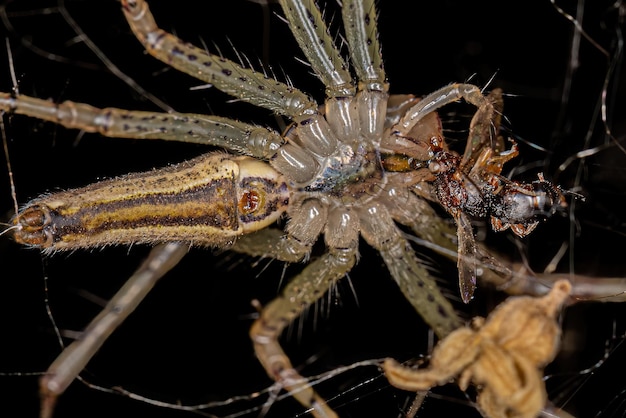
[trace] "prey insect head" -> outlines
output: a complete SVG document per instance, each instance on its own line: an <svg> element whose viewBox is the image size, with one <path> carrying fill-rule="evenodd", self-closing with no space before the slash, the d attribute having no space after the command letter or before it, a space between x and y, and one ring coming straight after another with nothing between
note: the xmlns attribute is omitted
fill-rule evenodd
<svg viewBox="0 0 626 418"><path fill-rule="evenodd" d="M538 177L539 179L533 182L532 185L537 198L536 201L537 206L535 212L535 216L545 217L546 218L551 216L560 211L565 210L568 206L564 193L559 186L545 180L542 173L538 173Z"/></svg>
<svg viewBox="0 0 626 418"><path fill-rule="evenodd" d="M506 181L498 193L493 196L491 207L491 221L493 229L497 231L506 230L509 226L516 235L523 237L533 231L540 221L546 220L560 210L564 210L568 206L564 195L559 187L544 179L543 174L539 173L537 179L531 183L523 183Z"/></svg>
<svg viewBox="0 0 626 418"><path fill-rule="evenodd" d="M443 144L443 138L434 135L430 140L430 146L432 150L432 157L428 162L428 168L435 176L444 175L451 175L456 172L461 162L461 158L455 153L445 150Z"/></svg>

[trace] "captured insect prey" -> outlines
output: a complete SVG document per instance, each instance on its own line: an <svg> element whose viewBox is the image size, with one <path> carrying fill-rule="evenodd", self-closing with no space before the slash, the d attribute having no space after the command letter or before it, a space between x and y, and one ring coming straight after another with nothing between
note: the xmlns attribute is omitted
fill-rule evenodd
<svg viewBox="0 0 626 418"><path fill-rule="evenodd" d="M478 109L471 122L464 157L448 150L444 141L440 123L433 121L428 152L433 156L423 164L413 158L407 159L405 164L398 163L398 156L390 155L383 157L383 167L388 171L406 171L419 170L425 165L435 178L423 180L432 182L436 199L454 218L457 225L459 284L463 301L467 303L471 300L476 286L476 273L480 258L475 241L470 217L477 218L490 217L494 231L503 231L509 228L518 236L523 237L533 231L541 219L545 219L567 206L565 198L559 188L546 181L540 173L539 180L529 183L514 182L500 175L504 164L518 155L517 145L513 142L511 149L505 150L503 140L499 133L503 106L502 91L496 88L485 99L475 91L476 97L465 97L467 101L476 105ZM445 88L423 99L423 109L432 106L430 102L446 93ZM414 139L410 133L401 138L417 143L420 150L428 148L417 135Z"/></svg>
<svg viewBox="0 0 626 418"><path fill-rule="evenodd" d="M510 75L520 65L509 43L496 42L494 30L506 30L494 8L487 21L472 20L490 30L497 54L482 68L473 60L483 56L469 36L461 52L444 47L468 29L461 4L433 29L420 23L434 7L436 17L448 13L436 5L406 5L370 0L315 1L299 0L218 2L203 19L193 2L167 5L151 0L104 0L100 2L42 0L42 8L8 1L0 7L0 21L7 34L5 68L0 97L7 180L0 254L21 268L15 279L38 287L29 310L45 319L36 328L47 342L38 361L12 369L0 364L0 379L30 379L28 415L43 418L121 414L162 416L263 417L426 416L443 414L496 417L552 413L569 405L550 388L551 367L559 367L560 348L569 355L567 315L579 301L621 293L617 284L609 292L588 293L590 277L573 272L578 214L589 192L581 183L586 171L567 158L601 145L568 143L572 151L553 146L553 127L539 126L540 119L556 120L558 90L524 89L525 76ZM522 340L507 346L507 332L518 329L545 337L546 354L535 359ZM502 375L488 378L492 358L505 359ZM547 0L545 17L572 25ZM34 73L47 63L68 70L68 75ZM63 37L49 42L37 29L47 25ZM102 396L102 410L94 400L79 408L74 398ZM79 85L76 74L86 73L94 90ZM439 363L447 355L464 364L450 368ZM36 55L33 75L23 55ZM471 341L473 352L461 350L462 341ZM557 39L568 47L572 39L565 34ZM436 44L423 35L437 32ZM133 376L147 377L146 387ZM140 326L137 318L154 318ZM68 278L73 268L81 279Z"/></svg>

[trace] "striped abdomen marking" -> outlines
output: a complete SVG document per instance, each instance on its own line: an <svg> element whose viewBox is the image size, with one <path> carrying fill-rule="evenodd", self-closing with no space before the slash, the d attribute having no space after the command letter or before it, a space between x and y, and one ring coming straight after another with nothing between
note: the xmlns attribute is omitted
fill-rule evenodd
<svg viewBox="0 0 626 418"><path fill-rule="evenodd" d="M43 196L29 203L12 221L17 226L15 238L18 242L51 250L82 248L113 244L152 243L171 241L181 241L199 245L223 245L234 240L237 236L260 229L276 221L286 209L289 201L289 189L280 175L266 163L247 157L233 157L226 154L211 153L174 166L143 173L138 173L96 183L86 187Z"/></svg>

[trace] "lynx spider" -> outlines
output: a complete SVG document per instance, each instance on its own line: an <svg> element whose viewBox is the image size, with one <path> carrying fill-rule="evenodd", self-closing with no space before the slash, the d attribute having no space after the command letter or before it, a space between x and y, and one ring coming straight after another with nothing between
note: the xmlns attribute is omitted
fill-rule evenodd
<svg viewBox="0 0 626 418"><path fill-rule="evenodd" d="M247 97L239 81L226 78L222 85L211 79L215 86L253 104L266 107L301 123L287 142L271 131L245 126L234 142L224 143L218 138L200 139L195 135L187 140L216 145L263 160L270 160L273 167L251 163L253 168L263 173L254 177L278 179L276 184L290 188L289 205L266 219L265 223L250 229L255 230L273 222L285 211L291 220L287 227L287 239L275 230L264 229L254 234L238 238L232 250L292 262L306 257L311 246L322 232L330 252L316 261L285 288L282 296L264 308L251 333L259 359L271 375L317 416L334 416L334 412L301 380L276 342L284 327L305 309L286 296L298 290L298 284L312 285L315 268L323 271L323 278L303 300L311 304L337 280L343 277L356 261L359 234L381 253L393 276L410 301L439 336L445 336L461 324L449 303L439 292L430 274L421 264L395 226L394 221L407 225L419 236L450 248L449 228L422 199L411 193L404 203L390 203L389 195L404 189L407 178L416 184L428 176L418 170L410 176L403 173L386 173L385 184L375 177L380 171L369 152L385 149L395 152L406 151L399 137L435 134L437 129L433 111L440 107L463 98L479 107L489 105L479 88L469 85L450 85L428 96L417 106L411 98L395 113L386 113L388 89L377 42L368 42L364 39L375 40L375 14L373 2L344 2L344 10L355 8L365 11L367 32L346 34L350 47L370 44L366 51L350 51L359 82L358 92L338 55L319 15L312 14L320 38L325 37L326 50L322 52L305 52L315 71L328 90L325 114L318 113L316 104L296 90L271 79L258 82L275 84L281 98ZM320 174L319 165L331 173L332 161L353 162L358 170L368 168L378 191L373 198L369 190L313 182ZM5 110L45 119L43 112L57 112L49 102L7 94L2 96L2 106ZM148 238L144 235L118 239L122 243L137 242L188 241L178 235ZM106 242L87 240L64 248L60 245L37 242L46 252L101 245ZM202 245L229 245L241 232L228 236L223 232L213 231L214 240L198 241ZM57 113L50 118L63 125L90 131L90 122L76 122ZM247 157L238 158L210 155L209 167L249 161ZM358 121L360 110L366 126L351 126L341 133L337 119L340 112L346 112L343 120ZM367 131L359 142L369 144L356 154L361 160L354 162L354 132ZM140 138L149 136L143 131L129 132L120 124L113 123L109 128L120 129L119 135ZM245 71L236 64L213 57L221 64L223 73ZM191 53L187 50L172 63L173 67L189 65ZM429 150L417 147L411 152L424 161L429 160ZM69 110L78 109L79 119L90 111L78 104L67 103ZM138 12L127 11L130 16L145 17L142 1L136 1ZM255 206L256 194L245 191L246 201ZM254 142L245 136L254 129L261 141ZM293 1L295 8L311 9L311 5ZM32 99L36 110L21 110ZM246 72L246 78L265 78L261 75ZM309 213L329 212L314 219ZM167 136L169 126L155 136ZM315 46L315 42L305 38L302 42ZM372 211L382 214L380 218L371 217ZM353 99L358 105L344 105ZM416 207L420 213L419 219L415 219ZM421 287L430 289L425 292L416 290ZM334 184L330 175L325 181ZM326 263L339 263L331 268ZM315 136L319 128L324 134ZM194 50L199 56L205 51ZM166 54L172 60L175 54Z"/></svg>

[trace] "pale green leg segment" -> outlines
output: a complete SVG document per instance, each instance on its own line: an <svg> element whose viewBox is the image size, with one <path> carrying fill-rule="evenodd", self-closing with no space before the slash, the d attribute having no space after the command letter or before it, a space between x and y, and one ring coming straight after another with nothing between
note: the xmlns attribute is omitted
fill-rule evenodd
<svg viewBox="0 0 626 418"><path fill-rule="evenodd" d="M377 14L373 0L360 1L352 0L345 0L342 9L342 16L351 59L355 69L359 83L358 92L355 98L361 136L373 144L379 144L382 137L386 115L389 85L386 80L380 45L378 41L377 22Z"/></svg>
<svg viewBox="0 0 626 418"><path fill-rule="evenodd" d="M259 319L253 324L250 333L257 356L270 377L271 377L317 417L336 417L336 415L305 379L294 369L289 359L280 346L279 339L285 328L296 318L303 314L307 308L318 301L335 283L346 275L355 264L358 250L358 219L351 210L337 209L328 217L325 205L315 199L307 199L294 215L296 222L298 216L308 219L304 228L300 222L290 223L286 229L288 234L283 236L281 231L273 230L264 230L249 236L242 237L232 248L236 251L290 261L298 261L308 255L311 246L323 230L328 252L312 262L297 276L287 284L280 296L272 301L261 311ZM310 209L315 209L319 216L308 216Z"/></svg>
<svg viewBox="0 0 626 418"><path fill-rule="evenodd" d="M356 247L347 249L332 249L326 254L311 263L296 277L286 286L281 295L263 308L259 318L251 328L250 333L258 359L270 376L311 412L316 417L330 418L337 416L313 389L308 381L301 376L293 367L288 357L280 346L278 339L286 327L326 293L334 283L345 276L353 266L356 260Z"/></svg>
<svg viewBox="0 0 626 418"><path fill-rule="evenodd" d="M294 36L314 71L326 87L326 97L347 96L352 96L355 92L352 82L352 77L347 69L347 66L337 50L319 10L313 0L281 0L280 4L286 17L289 21Z"/></svg>
<svg viewBox="0 0 626 418"><path fill-rule="evenodd" d="M110 108L100 109L86 104L67 101L57 104L53 102L23 95L13 96L8 93L0 93L0 110L11 113L24 115L56 123L70 129L80 129L86 132L96 132L108 137L155 139L197 143L223 147L238 153L250 155L255 157L267 159L274 155L277 149L284 143L284 139L277 133L265 128L220 117L197 114L144 112Z"/></svg>
<svg viewBox="0 0 626 418"><path fill-rule="evenodd" d="M441 293L435 280L415 255L409 243L401 236L400 232L393 222L387 220L391 219L385 207L376 205L366 209L371 213L369 217L361 216L361 233L363 237L369 244L380 252L392 276L407 299L441 339L464 324L463 323L448 300ZM365 222L366 218L370 222Z"/></svg>
<svg viewBox="0 0 626 418"><path fill-rule="evenodd" d="M401 135L407 135L414 126L426 115L433 112L442 107L462 99L471 104L479 108L485 105L489 106L491 104L476 85L455 83L444 87L424 97L407 112L396 125L392 128L392 132Z"/></svg>
<svg viewBox="0 0 626 418"><path fill-rule="evenodd" d="M381 49L378 38L377 27L377 14L373 0L358 1L354 0L344 0L342 11L343 21L351 59L360 82L365 84L364 88L382 91L385 80L385 75L382 58Z"/></svg>
<svg viewBox="0 0 626 418"><path fill-rule="evenodd" d="M292 117L296 115L315 113L317 104L300 91L263 74L243 67L227 59L209 53L204 50L182 41L176 37L158 28L146 2L142 0L123 0L122 4L125 15L131 28L148 53L176 69L202 81L209 83L224 92L254 105L266 108L275 113Z"/></svg>

